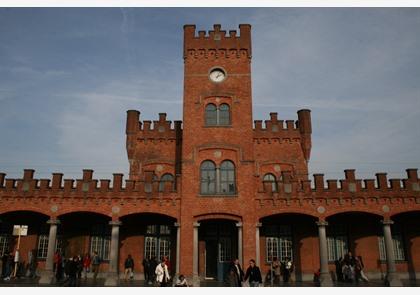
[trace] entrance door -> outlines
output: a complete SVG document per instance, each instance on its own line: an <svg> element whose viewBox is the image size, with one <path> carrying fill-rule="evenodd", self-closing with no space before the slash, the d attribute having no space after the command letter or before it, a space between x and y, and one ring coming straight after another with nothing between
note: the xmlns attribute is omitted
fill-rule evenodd
<svg viewBox="0 0 420 295"><path fill-rule="evenodd" d="M206 261L206 278L217 278L218 260L218 245L217 240L207 240L206 243L206 257L205 255Z"/></svg>

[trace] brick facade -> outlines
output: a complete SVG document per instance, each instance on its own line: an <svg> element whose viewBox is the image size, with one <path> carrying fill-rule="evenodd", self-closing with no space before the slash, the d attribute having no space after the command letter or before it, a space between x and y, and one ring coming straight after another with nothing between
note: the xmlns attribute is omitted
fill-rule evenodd
<svg viewBox="0 0 420 295"><path fill-rule="evenodd" d="M38 247L38 239L47 220L60 220L59 236L64 242L62 249L67 256L89 252L93 235L108 235L106 228L104 233L93 233L91 228L96 224L108 225L109 221L122 221L119 232L118 263L120 271L128 254L134 257L138 274L143 272L141 263L146 252L146 240L170 241L169 252L172 273L182 273L195 280L207 277L223 279L226 263L223 259L238 257L246 266L249 259L256 259L265 274L268 270L267 241L272 235L269 227L284 226L290 230L291 252L296 268L294 275L296 280L311 280L313 272L320 268L320 254L317 221L328 221L330 229L337 225L344 226L348 249L364 258L366 273L373 277L383 277L387 270L385 262L380 259L378 237L382 235L381 220L393 220L403 243L404 259L397 262L397 272L412 279L420 270L420 231L414 226L420 223L420 199L417 169L407 169L407 178L387 180L386 173L376 173L376 179L358 180L354 170L345 170L344 180L324 180L322 174L315 174L313 183L307 175L311 149L311 118L309 110L298 110L296 121L279 119L276 113L270 113L269 120L252 120L251 57L251 25L240 25L240 31L222 31L220 25L215 25L212 31L195 33L195 25L185 25L184 30L184 88L183 121L167 121L165 113L160 113L157 121L140 121L140 111L127 110L127 152L130 168L130 177L123 182L123 174L114 174L113 180L94 180L92 170L84 170L82 178L75 180L64 179L62 174L54 173L52 179L34 179L34 170L25 170L23 179L5 179L5 174L0 172L0 215L3 235L10 233L10 224L29 223L30 231L27 237L22 238L21 259L28 260L27 252ZM229 107L227 124L209 124L206 120L206 108L210 103L220 110L223 104ZM203 161L211 161L216 168L214 184L200 172ZM214 82L208 77L215 68L223 71L226 78L221 82ZM230 181L223 167L225 160L234 164L234 182ZM168 226L170 232L162 236L162 225ZM263 177L269 174L275 177L274 183ZM156 225L157 234L150 232L150 225ZM108 271L108 261L101 265L103 271ZM203 187L219 187L204 193ZM15 239L11 239L10 248L16 247ZM334 270L334 263L329 263L330 270ZM168 176L167 181L161 181L164 175Z"/></svg>

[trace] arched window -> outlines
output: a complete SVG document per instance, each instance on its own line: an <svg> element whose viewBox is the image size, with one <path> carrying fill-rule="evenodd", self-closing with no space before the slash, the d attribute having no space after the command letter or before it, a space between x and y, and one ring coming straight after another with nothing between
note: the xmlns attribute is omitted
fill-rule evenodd
<svg viewBox="0 0 420 295"><path fill-rule="evenodd" d="M168 173L162 176L159 183L159 191L162 192L164 191L165 187L167 182L169 182L173 183L174 179L173 175Z"/></svg>
<svg viewBox="0 0 420 295"><path fill-rule="evenodd" d="M206 125L208 126L217 125L217 107L213 104L208 104L205 109L205 117Z"/></svg>
<svg viewBox="0 0 420 295"><path fill-rule="evenodd" d="M269 173L264 175L263 182L266 183L271 184L272 192L276 192L277 190L277 185L276 178L273 174Z"/></svg>
<svg viewBox="0 0 420 295"><path fill-rule="evenodd" d="M230 108L228 104L223 104L219 106L218 119L218 125L230 125Z"/></svg>
<svg viewBox="0 0 420 295"><path fill-rule="evenodd" d="M201 165L200 169L201 179L201 193L204 194L212 194L216 193L216 168L215 164L211 161L204 161Z"/></svg>
<svg viewBox="0 0 420 295"><path fill-rule="evenodd" d="M220 170L220 193L225 194L235 194L236 191L235 186L235 168L234 164L230 161L226 160L221 163Z"/></svg>

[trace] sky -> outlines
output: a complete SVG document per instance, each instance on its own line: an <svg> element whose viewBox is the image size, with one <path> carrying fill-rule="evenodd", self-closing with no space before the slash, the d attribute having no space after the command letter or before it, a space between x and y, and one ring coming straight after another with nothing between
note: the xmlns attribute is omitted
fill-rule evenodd
<svg viewBox="0 0 420 295"><path fill-rule="evenodd" d="M420 168L420 8L0 8L0 172L7 173L7 178L21 178L24 168L36 169L35 178L49 178L53 172L63 172L65 178L81 178L82 169L94 169L94 178L112 178L112 173L123 173L128 177L128 162L125 147L125 132L126 110L135 109L141 111L141 120L157 120L159 112L167 112L169 120L182 120L183 61L182 54L184 24L196 24L198 30L211 30L214 24L221 24L224 30L239 30L239 24L248 23L252 25L252 64L253 120L267 120L270 112L277 112L281 120L297 120L297 110L305 108L312 110L312 151L309 165L310 173L324 173L326 179L340 179L344 177L343 169L356 169L357 178L375 178L376 172L387 172L389 178L406 178L405 168Z"/></svg>

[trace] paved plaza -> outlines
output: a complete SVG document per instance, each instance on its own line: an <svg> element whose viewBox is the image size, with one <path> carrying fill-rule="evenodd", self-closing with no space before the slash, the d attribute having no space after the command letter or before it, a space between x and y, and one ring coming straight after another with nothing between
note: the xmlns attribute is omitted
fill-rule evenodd
<svg viewBox="0 0 420 295"><path fill-rule="evenodd" d="M59 283L54 283L50 285L40 285L38 282L40 278L29 279L31 278L19 278L17 279L13 279L9 281L0 281L0 287L39 287L37 286L46 287L67 287L68 285L67 280ZM334 282L334 286L339 287L383 287L384 285L383 281L377 280L366 283L352 283ZM266 282L263 287L316 287L317 285L312 282L297 282L283 283L271 285L271 282ZM105 279L96 279L96 281L92 279L81 279L78 283L78 287L104 287ZM130 280L128 281L120 280L118 287L153 287L153 285L146 284L144 280ZM212 280L203 280L200 284L201 287L226 287L225 283ZM402 280L403 286L406 287L420 287L420 280Z"/></svg>

